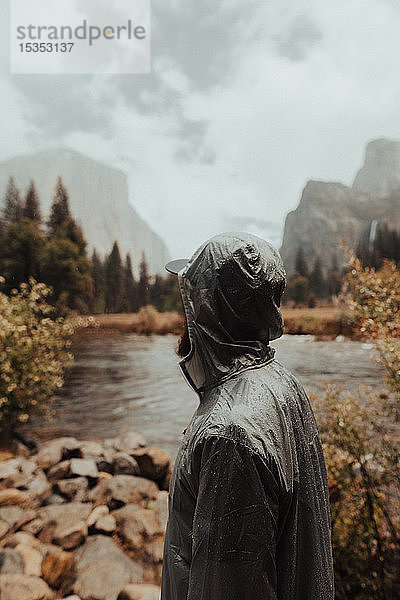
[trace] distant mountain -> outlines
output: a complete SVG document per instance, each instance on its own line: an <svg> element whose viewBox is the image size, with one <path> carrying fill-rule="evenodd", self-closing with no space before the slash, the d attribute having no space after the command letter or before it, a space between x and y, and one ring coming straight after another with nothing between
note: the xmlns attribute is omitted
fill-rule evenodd
<svg viewBox="0 0 400 600"><path fill-rule="evenodd" d="M316 256L320 256L325 270L330 267L332 255L336 253L340 266L344 261L344 255L339 247L341 240L347 240L348 245L354 248L361 238L367 242L379 223L388 223L391 228L400 229L400 143L381 139L368 143L364 165L357 175L351 188L339 183L316 181L309 181L304 188L298 207L286 216L282 247L280 251L288 273L293 273L295 258L299 245L303 248L308 262L311 268Z"/></svg>
<svg viewBox="0 0 400 600"><path fill-rule="evenodd" d="M13 176L18 187L24 195L32 178L34 180L41 202L42 213L47 220L57 178L60 175L69 193L71 212L82 228L89 247L89 257L94 247L103 256L110 251L114 240L118 241L122 257L130 252L136 276L143 251L151 272L165 274L164 265L169 259L167 248L162 240L136 212L129 201L127 178L125 173L100 163L74 150L55 148L29 155L16 157L0 164L0 205L3 206L4 194L10 176Z"/></svg>

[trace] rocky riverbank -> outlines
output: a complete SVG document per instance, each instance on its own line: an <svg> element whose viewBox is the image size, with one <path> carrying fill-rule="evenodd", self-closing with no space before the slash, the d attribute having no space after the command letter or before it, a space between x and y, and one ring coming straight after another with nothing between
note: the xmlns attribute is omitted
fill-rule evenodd
<svg viewBox="0 0 400 600"><path fill-rule="evenodd" d="M31 440L13 442L12 452L3 452L0 464L0 596L2 600L54 600L62 598L72 600L159 600L164 532L167 518L169 481L171 470L170 455L161 449L148 447L140 434L132 432L100 442L64 437L38 444Z"/></svg>

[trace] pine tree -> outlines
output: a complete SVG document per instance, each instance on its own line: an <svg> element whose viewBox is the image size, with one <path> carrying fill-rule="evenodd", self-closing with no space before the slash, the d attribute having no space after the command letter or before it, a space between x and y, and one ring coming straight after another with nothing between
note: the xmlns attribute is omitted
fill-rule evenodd
<svg viewBox="0 0 400 600"><path fill-rule="evenodd" d="M49 219L47 223L50 235L55 235L58 229L71 218L71 215L69 205L69 198L68 193L62 181L61 177L58 177L54 195Z"/></svg>
<svg viewBox="0 0 400 600"><path fill-rule="evenodd" d="M122 310L125 312L134 312L138 309L137 286L133 276L132 265L130 254L128 253L126 256L125 264L123 270L123 293Z"/></svg>
<svg viewBox="0 0 400 600"><path fill-rule="evenodd" d="M69 218L57 228L56 232L48 239L45 256L45 267L43 273L44 282L53 288L53 300L61 313L66 313L70 308L86 314L93 303L93 294L92 265L87 256L86 243L82 231L73 218Z"/></svg>
<svg viewBox="0 0 400 600"><path fill-rule="evenodd" d="M299 247L296 255L295 262L295 272L300 276L308 278L309 276L309 269L307 261L305 257L304 251L303 248Z"/></svg>
<svg viewBox="0 0 400 600"><path fill-rule="evenodd" d="M96 313L100 313L104 312L105 308L106 278L105 280L105 266L98 255L96 251L97 250L93 250L92 259L91 257L92 267L93 289L93 298L92 311Z"/></svg>
<svg viewBox="0 0 400 600"><path fill-rule="evenodd" d="M336 253L332 253L331 264L328 274L327 279L327 293L331 296L337 296L340 291L342 283L340 273L337 256Z"/></svg>
<svg viewBox="0 0 400 600"><path fill-rule="evenodd" d="M139 302L140 306L147 306L150 302L150 277L147 263L143 252L139 268L139 275L138 290Z"/></svg>
<svg viewBox="0 0 400 600"><path fill-rule="evenodd" d="M29 278L33 277L38 281L43 280L45 247L46 247L46 239L36 223L26 219L20 219L19 221L9 224L2 245L2 252L0 262L0 270L6 279L5 288L7 292L16 287L21 283L28 282Z"/></svg>
<svg viewBox="0 0 400 600"><path fill-rule="evenodd" d="M106 260L105 273L106 271L106 287L105 310L109 313L116 313L121 311L123 298L123 271L119 248L118 244L115 240L111 252Z"/></svg>
<svg viewBox="0 0 400 600"><path fill-rule="evenodd" d="M8 185L5 196L4 207L4 220L6 225L15 222L22 217L22 206L20 194L19 190L17 188L13 177L10 177L9 180Z"/></svg>
<svg viewBox="0 0 400 600"><path fill-rule="evenodd" d="M41 219L40 204L39 199L33 180L31 180L30 185L27 192L25 200L25 204L23 208L23 216L39 224L41 223Z"/></svg>
<svg viewBox="0 0 400 600"><path fill-rule="evenodd" d="M318 255L315 260L314 266L312 271L310 275L310 291L314 293L317 298L321 298L325 297L326 293L326 285L323 273L321 260Z"/></svg>

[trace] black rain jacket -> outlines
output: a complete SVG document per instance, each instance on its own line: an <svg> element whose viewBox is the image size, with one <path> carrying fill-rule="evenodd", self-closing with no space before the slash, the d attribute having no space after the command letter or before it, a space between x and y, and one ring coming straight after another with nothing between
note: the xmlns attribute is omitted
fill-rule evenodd
<svg viewBox="0 0 400 600"><path fill-rule="evenodd" d="M334 600L334 584L330 529L330 514L326 468L317 425L308 398L299 382L276 360L268 342L283 335L283 323L279 306L285 283L285 274L280 255L266 242L251 234L231 233L216 236L199 248L178 276L189 332L191 352L179 363L185 378L199 396L200 403L185 433L175 462L169 490L169 516L165 538L161 600Z"/></svg>

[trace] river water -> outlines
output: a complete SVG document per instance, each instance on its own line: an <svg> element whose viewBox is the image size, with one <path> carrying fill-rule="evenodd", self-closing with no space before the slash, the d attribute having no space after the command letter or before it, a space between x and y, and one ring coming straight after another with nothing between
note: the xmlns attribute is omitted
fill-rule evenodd
<svg viewBox="0 0 400 600"><path fill-rule="evenodd" d="M72 349L76 359L67 373L65 383L57 395L54 405L55 415L49 422L36 417L27 428L44 440L61 435L70 435L83 439L104 439L132 430L143 433L149 445L166 449L174 456L185 428L198 404L197 396L184 381L177 365L178 358L175 353L177 339L174 335L145 337L135 334L98 331L91 330L81 335L74 341ZM322 391L328 381L342 382L350 389L356 388L361 380L366 385L381 385L382 373L376 364L371 345L341 338L334 341L315 341L313 336L286 336L272 343L276 350L276 358L284 364L301 380L308 392Z"/></svg>

